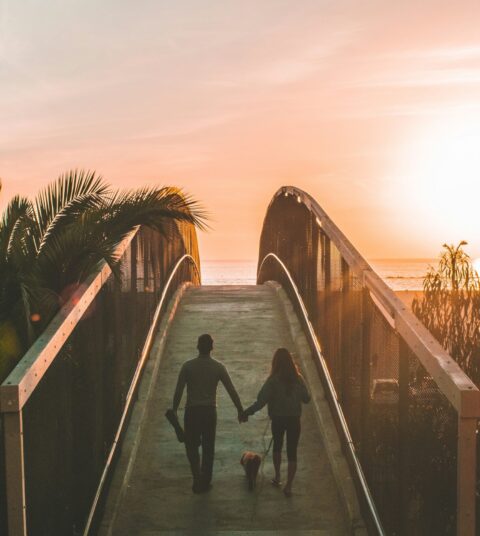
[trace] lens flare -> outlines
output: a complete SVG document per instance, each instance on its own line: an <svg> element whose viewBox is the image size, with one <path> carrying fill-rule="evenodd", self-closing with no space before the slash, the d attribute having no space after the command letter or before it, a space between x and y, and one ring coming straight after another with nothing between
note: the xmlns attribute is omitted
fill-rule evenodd
<svg viewBox="0 0 480 536"><path fill-rule="evenodd" d="M22 352L21 344L15 329L9 322L0 322L0 375L3 379L8 374L15 365L20 357Z"/></svg>

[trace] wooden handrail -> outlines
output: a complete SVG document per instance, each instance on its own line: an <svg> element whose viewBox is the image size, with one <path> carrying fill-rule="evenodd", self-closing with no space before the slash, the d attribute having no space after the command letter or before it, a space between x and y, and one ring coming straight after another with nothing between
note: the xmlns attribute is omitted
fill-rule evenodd
<svg viewBox="0 0 480 536"><path fill-rule="evenodd" d="M74 293L49 324L43 333L32 345L0 387L0 413L19 412L28 400L78 323L105 283L112 272L105 260L99 270L89 278ZM121 243L115 251L119 258L123 255L138 231L137 227Z"/></svg>
<svg viewBox="0 0 480 536"><path fill-rule="evenodd" d="M272 203L277 197L288 195L294 196L310 210L316 219L317 223L337 248L353 272L394 320L396 330L415 353L418 359L435 381L445 396L455 408L460 417L471 418L480 418L480 391L470 378L464 373L457 363L432 335L423 324L373 269L361 255L320 206L315 199L301 189L291 186L279 188L274 197ZM383 310L379 307L380 313L385 314Z"/></svg>

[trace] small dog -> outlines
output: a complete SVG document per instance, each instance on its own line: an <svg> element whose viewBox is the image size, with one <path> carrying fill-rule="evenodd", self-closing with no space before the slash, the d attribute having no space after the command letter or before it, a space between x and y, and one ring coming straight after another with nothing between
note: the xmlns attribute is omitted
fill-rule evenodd
<svg viewBox="0 0 480 536"><path fill-rule="evenodd" d="M251 492L255 488L257 475L261 464L261 459L260 455L254 452L249 451L245 451L242 456L240 462L244 469L248 482L248 488Z"/></svg>

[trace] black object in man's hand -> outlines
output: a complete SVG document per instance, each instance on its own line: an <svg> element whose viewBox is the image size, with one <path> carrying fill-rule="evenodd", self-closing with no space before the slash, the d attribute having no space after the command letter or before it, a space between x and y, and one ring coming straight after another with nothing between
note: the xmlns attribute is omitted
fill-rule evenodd
<svg viewBox="0 0 480 536"><path fill-rule="evenodd" d="M179 422L178 419L176 412L173 411L173 409L168 409L165 414L165 416L170 423L173 427L175 431L177 438L180 443L184 443L185 441L185 435L184 431Z"/></svg>

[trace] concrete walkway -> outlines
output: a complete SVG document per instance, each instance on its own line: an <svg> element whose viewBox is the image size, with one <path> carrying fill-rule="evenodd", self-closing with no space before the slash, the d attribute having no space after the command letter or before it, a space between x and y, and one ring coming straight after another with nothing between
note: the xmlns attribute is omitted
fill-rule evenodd
<svg viewBox="0 0 480 536"><path fill-rule="evenodd" d="M281 491L269 484L273 471L270 454L266 459L254 492L249 493L239 460L243 450L263 452L270 439L269 420L264 409L245 424L238 425L235 409L223 387L219 385L217 435L213 487L209 494L196 495L191 492L191 477L183 445L178 443L164 415L171 402L178 372L183 361L196 356L196 337L207 331L215 340L214 357L225 363L245 406L254 401L256 394L268 372L274 350L281 345L294 350L287 321L274 290L267 286L190 287L182 299L170 330L160 363L157 379L147 404L146 424L137 438L138 450L128 469L126 459L118 465L100 534L118 536L148 536L174 534L207 534L241 535L253 534L274 535L330 536L349 534L348 523L331 470L311 404L304 409L299 450L299 465L292 498L286 499ZM161 358L152 354L151 361ZM124 449L123 458L130 451Z"/></svg>

